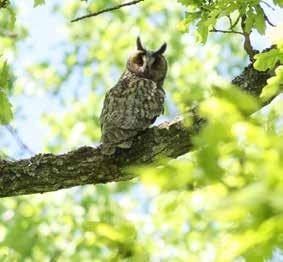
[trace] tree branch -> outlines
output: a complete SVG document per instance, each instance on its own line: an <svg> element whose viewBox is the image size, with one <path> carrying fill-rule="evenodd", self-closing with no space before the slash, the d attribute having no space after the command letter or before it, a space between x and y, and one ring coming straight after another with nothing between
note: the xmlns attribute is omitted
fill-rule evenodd
<svg viewBox="0 0 283 262"><path fill-rule="evenodd" d="M237 34L244 35L244 33L238 31L230 30L221 30L214 28L211 30L210 31L210 32L223 33L232 33Z"/></svg>
<svg viewBox="0 0 283 262"><path fill-rule="evenodd" d="M197 134L204 121L193 114L194 118L192 127L185 127L181 120L169 123L165 123L157 127L150 128L136 138L133 147L127 150L118 150L114 156L106 156L102 154L100 148L82 147L78 149L62 155L46 154L40 154L28 159L14 161L0 160L0 197L4 197L28 194L48 192L71 187L89 184L105 183L131 179L131 177L124 172L124 168L133 165L144 164L152 162L157 157L163 156L173 158L175 158L188 152L193 148L192 141L192 137ZM231 82L236 85L241 89L255 96L259 96L268 79L274 74L273 70L269 72L259 72L254 69L251 63L242 73Z"/></svg>
<svg viewBox="0 0 283 262"><path fill-rule="evenodd" d="M16 161L12 161L0 160L0 197L4 197L27 194L48 192L80 185L112 182L131 179L122 170L129 165L143 164L152 162L156 156L176 157L187 152L193 147L190 138L197 130L195 130L199 127L196 123L192 128L186 128L182 126L181 121L176 122L164 124L158 127L154 127L148 130L136 138L133 149L125 150L121 150L112 156L106 156L102 154L100 148L82 147L78 149L62 155L44 154L40 154L28 159Z"/></svg>
<svg viewBox="0 0 283 262"><path fill-rule="evenodd" d="M236 20L234 24L232 24L232 22L231 17L228 16L229 21L230 25L230 30L220 30L213 27L213 29L209 31L211 32L222 33L229 33L242 35L244 38L244 48L249 57L251 62L255 61L254 60L254 56L257 52L257 51L253 49L250 38L251 30L250 32L246 32L246 15L242 15L244 16L239 16ZM236 31L233 29L238 23L241 18L241 27L242 31ZM269 24L273 26L274 26L270 21L266 15L264 13L264 17Z"/></svg>
<svg viewBox="0 0 283 262"><path fill-rule="evenodd" d="M240 14L235 21L234 24L232 24L230 28L233 29L235 26L236 28L236 26L238 23L241 17Z"/></svg>
<svg viewBox="0 0 283 262"><path fill-rule="evenodd" d="M249 57L251 62L255 61L254 60L254 56L256 53L257 52L253 49L250 38L251 30L250 32L246 32L246 15L243 15L241 18L241 26L244 37L244 48L247 53Z"/></svg>
<svg viewBox="0 0 283 262"><path fill-rule="evenodd" d="M264 17L267 22L270 26L275 27L276 25L272 23L266 14L264 12Z"/></svg>
<svg viewBox="0 0 283 262"><path fill-rule="evenodd" d="M275 11L275 8L268 3L269 2L263 1L261 2L263 3L273 11Z"/></svg>
<svg viewBox="0 0 283 262"><path fill-rule="evenodd" d="M1 27L0 30L0 36L11 38L15 39L16 37L17 39L17 34L3 29Z"/></svg>
<svg viewBox="0 0 283 262"><path fill-rule="evenodd" d="M109 8L104 9L97 12L88 14L74 19L70 21L73 22L74 22L91 17L97 16L103 13L110 12L124 7L136 4L145 0L137 0L135 1L127 2L123 4L119 5Z"/></svg>

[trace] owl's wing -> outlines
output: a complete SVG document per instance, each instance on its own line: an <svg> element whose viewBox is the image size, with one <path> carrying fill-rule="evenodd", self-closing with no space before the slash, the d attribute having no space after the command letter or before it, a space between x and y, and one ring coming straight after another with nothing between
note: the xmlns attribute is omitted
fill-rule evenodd
<svg viewBox="0 0 283 262"><path fill-rule="evenodd" d="M113 94L109 94L109 100L112 105L109 111L112 124L118 128L126 129L139 130L143 130L147 128L151 124L153 119L163 113L163 107L165 94L163 89L157 88L156 84L152 81L147 79L139 79L130 83L129 86L117 95L117 90L112 90Z"/></svg>
<svg viewBox="0 0 283 262"><path fill-rule="evenodd" d="M132 110L138 113L134 113L135 117L132 123L124 122L124 128L131 128L133 124L133 126L139 126L139 123L148 122L143 127L147 129L149 125L154 122L156 118L163 113L164 109L164 105L165 93L162 88L158 88L156 84L152 81L147 79L139 79L133 83L135 91L135 96L133 100L132 106Z"/></svg>
<svg viewBox="0 0 283 262"><path fill-rule="evenodd" d="M163 108L165 93L163 89L157 87L154 81L142 78L131 82L128 86L124 86L120 82L106 94L102 113L100 118L102 131L102 142L108 144L117 145L132 138L137 135L137 133L148 128L154 119L158 116L163 113Z"/></svg>

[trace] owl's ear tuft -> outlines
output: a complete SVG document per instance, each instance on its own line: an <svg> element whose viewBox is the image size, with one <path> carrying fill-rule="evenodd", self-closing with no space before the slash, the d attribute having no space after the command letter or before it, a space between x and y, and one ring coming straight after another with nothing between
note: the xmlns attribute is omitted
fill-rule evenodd
<svg viewBox="0 0 283 262"><path fill-rule="evenodd" d="M140 37L138 35L137 40L137 50L144 51L145 51L145 49L142 44Z"/></svg>
<svg viewBox="0 0 283 262"><path fill-rule="evenodd" d="M153 53L156 55L161 55L165 52L167 47L167 43L164 43L158 50Z"/></svg>

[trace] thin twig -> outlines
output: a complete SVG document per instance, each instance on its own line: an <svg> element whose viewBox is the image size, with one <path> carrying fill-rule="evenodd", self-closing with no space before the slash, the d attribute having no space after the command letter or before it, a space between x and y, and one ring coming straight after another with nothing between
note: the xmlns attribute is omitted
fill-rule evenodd
<svg viewBox="0 0 283 262"><path fill-rule="evenodd" d="M269 2L263 1L261 2L263 3L272 10L275 11L275 8L268 3Z"/></svg>
<svg viewBox="0 0 283 262"><path fill-rule="evenodd" d="M266 14L263 8L259 5L259 8L262 10L265 21L271 26L274 27L276 26L271 22L269 18ZM268 4L267 2L266 4Z"/></svg>
<svg viewBox="0 0 283 262"><path fill-rule="evenodd" d="M275 27L275 24L273 24L265 13L264 14L264 18L269 25L273 27Z"/></svg>
<svg viewBox="0 0 283 262"><path fill-rule="evenodd" d="M251 62L255 61L254 60L254 56L256 52L255 51L252 46L250 38L251 30L250 32L246 32L245 29L246 17L244 14L241 18L241 26L244 38L244 48L247 53L249 57Z"/></svg>
<svg viewBox="0 0 283 262"><path fill-rule="evenodd" d="M251 44L250 35L250 33L244 33L244 39L245 37L244 44L244 48L247 53L248 54L251 61L252 63L254 60L255 50L253 48Z"/></svg>
<svg viewBox="0 0 283 262"><path fill-rule="evenodd" d="M232 27L232 20L230 15L227 15L228 21L229 19L230 27L231 29Z"/></svg>
<svg viewBox="0 0 283 262"><path fill-rule="evenodd" d="M116 10L121 8L124 7L136 4L145 0L135 0L137 1L133 1L129 2L119 5L109 8L101 10L97 12L88 14L74 19L72 20L71 21L71 22L75 22L86 18L97 16L103 13L104 13Z"/></svg>
<svg viewBox="0 0 283 262"><path fill-rule="evenodd" d="M232 33L236 34L245 35L241 32L232 30L221 30L213 28L214 29L210 30L210 32L223 33Z"/></svg>
<svg viewBox="0 0 283 262"><path fill-rule="evenodd" d="M17 34L6 30L0 28L0 36L11 38L17 38Z"/></svg>
<svg viewBox="0 0 283 262"><path fill-rule="evenodd" d="M21 148L22 150L27 152L31 155L32 155L36 154L23 142L18 133L16 129L14 129L11 125L7 125L5 126L6 128L9 132L15 139L17 143Z"/></svg>
<svg viewBox="0 0 283 262"><path fill-rule="evenodd" d="M237 25L239 21L241 16L239 15L234 23L231 27L232 30L236 25Z"/></svg>
<svg viewBox="0 0 283 262"><path fill-rule="evenodd" d="M236 31L232 29L230 30L221 30L214 28L211 30L209 31L211 32L228 33L239 34L243 36L244 36L244 48L247 53L249 57L252 62L254 61L254 56L256 52L253 48L251 44L250 37L251 32L245 32L245 27L246 17L244 14L241 18L241 24L242 32Z"/></svg>

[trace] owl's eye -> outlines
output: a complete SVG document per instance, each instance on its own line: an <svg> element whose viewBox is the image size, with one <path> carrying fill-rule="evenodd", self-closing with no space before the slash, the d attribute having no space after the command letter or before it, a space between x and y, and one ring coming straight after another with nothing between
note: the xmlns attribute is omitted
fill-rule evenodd
<svg viewBox="0 0 283 262"><path fill-rule="evenodd" d="M152 65L153 69L154 68L160 67L159 66L161 62L161 58L157 56L155 59L154 63Z"/></svg>
<svg viewBox="0 0 283 262"><path fill-rule="evenodd" d="M140 54L136 56L134 60L135 64L139 65L140 66L144 65L143 64L143 60L142 55L140 55Z"/></svg>

